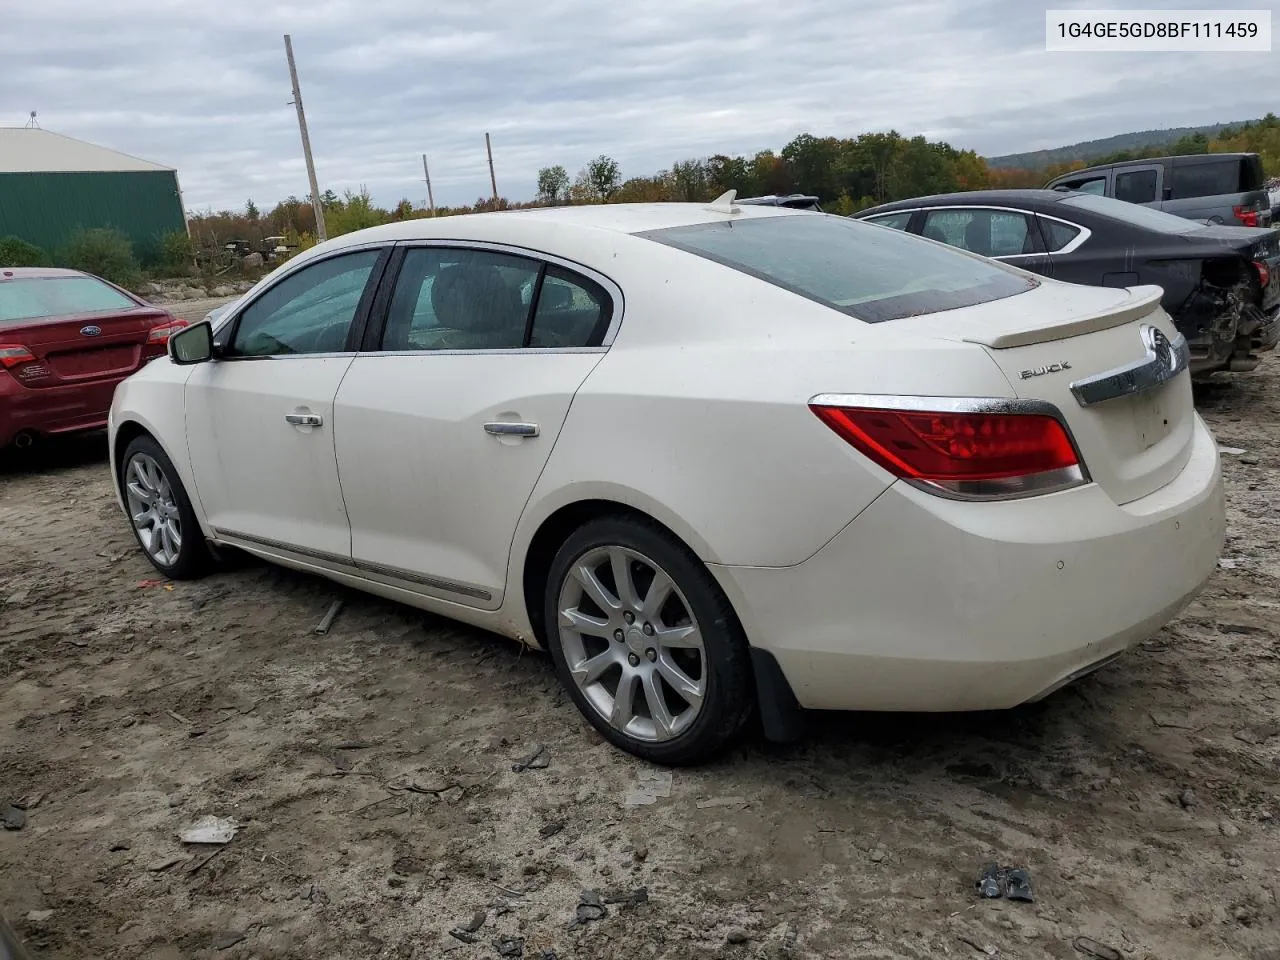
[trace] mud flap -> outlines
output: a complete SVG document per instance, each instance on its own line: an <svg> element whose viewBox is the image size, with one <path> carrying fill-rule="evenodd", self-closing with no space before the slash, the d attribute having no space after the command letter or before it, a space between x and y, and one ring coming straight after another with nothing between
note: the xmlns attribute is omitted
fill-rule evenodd
<svg viewBox="0 0 1280 960"><path fill-rule="evenodd" d="M765 737L772 742L784 743L793 742L801 738L805 728L805 711L800 707L792 689L774 656L768 651L751 646L750 650L756 687L759 712Z"/></svg>

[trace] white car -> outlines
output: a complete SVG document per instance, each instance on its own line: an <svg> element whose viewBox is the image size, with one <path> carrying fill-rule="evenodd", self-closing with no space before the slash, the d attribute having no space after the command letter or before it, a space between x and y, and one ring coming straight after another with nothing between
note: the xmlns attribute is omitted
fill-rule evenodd
<svg viewBox="0 0 1280 960"><path fill-rule="evenodd" d="M212 550L226 545L545 648L584 716L615 745L660 763L694 762L727 743L757 708L771 737L792 733L800 708L946 711L1009 707L1044 696L1155 632L1193 598L1214 569L1224 538L1223 491L1215 442L1193 408L1185 342L1159 305L1159 289L1095 289L1059 283L897 231L834 216L721 201L713 204L587 206L404 221L339 237L298 256L262 281L213 327L205 322L173 336L168 353L120 386L111 413L111 462L120 498L145 553L162 573L181 579L208 570Z"/></svg>

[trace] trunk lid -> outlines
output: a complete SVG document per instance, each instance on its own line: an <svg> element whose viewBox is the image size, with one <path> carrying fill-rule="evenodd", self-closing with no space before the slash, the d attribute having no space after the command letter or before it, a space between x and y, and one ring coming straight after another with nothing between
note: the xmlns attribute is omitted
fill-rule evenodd
<svg viewBox="0 0 1280 960"><path fill-rule="evenodd" d="M972 343L986 351L1000 369L1017 398L1049 401L1062 413L1089 476L1119 505L1146 496L1174 479L1190 457L1195 418L1190 381L1187 371L1141 391L1085 404L1076 397L1072 385L1148 361L1154 351L1142 327L1156 327L1170 345L1178 335L1172 320L1160 307L1161 289L1149 286L1130 289L1096 288L1045 281L1035 291L978 306L908 320L920 333Z"/></svg>
<svg viewBox="0 0 1280 960"><path fill-rule="evenodd" d="M15 368L13 372L26 387L37 388L106 379L118 379L137 371L146 361L162 354L163 344L147 344L152 328L173 321L167 312L156 307L139 306L133 309L95 312L31 320L0 322L0 343L26 347L36 360Z"/></svg>

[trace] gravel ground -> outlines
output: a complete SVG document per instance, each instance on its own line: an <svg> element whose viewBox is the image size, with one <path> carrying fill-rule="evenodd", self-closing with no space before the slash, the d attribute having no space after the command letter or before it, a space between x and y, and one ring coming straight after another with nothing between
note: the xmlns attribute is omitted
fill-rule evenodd
<svg viewBox="0 0 1280 960"><path fill-rule="evenodd" d="M1221 442L1247 451L1225 457L1230 503L1227 559L1201 598L1168 628L1111 666L1040 704L1000 714L954 716L836 715L821 717L804 743L778 748L753 737L716 763L650 786L647 805L626 801L654 770L604 745L559 690L547 660L492 636L250 560L198 583L156 584L111 496L99 438L0 461L0 798L26 806L24 828L0 832L0 907L42 956L65 958L575 958L1080 958L1075 938L1087 937L1131 959L1276 957L1280 842L1277 461L1280 457L1280 393L1274 360L1198 397ZM1037 902L978 901L972 887L976 868L989 859L1030 869ZM241 829L225 847L184 847L177 832L206 815L236 819ZM347 603L327 636L312 629L338 597ZM530 770L512 767L543 747Z"/></svg>

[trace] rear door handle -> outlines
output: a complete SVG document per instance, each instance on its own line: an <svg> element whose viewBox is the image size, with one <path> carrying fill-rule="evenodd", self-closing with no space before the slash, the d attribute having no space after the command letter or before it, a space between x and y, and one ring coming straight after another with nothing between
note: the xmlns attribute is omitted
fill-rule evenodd
<svg viewBox="0 0 1280 960"><path fill-rule="evenodd" d="M500 436L535 437L539 436L539 426L535 423L498 421L484 423L484 428L487 433Z"/></svg>
<svg viewBox="0 0 1280 960"><path fill-rule="evenodd" d="M285 419L287 423L299 426L320 426L323 422L322 416L315 414L286 414Z"/></svg>

